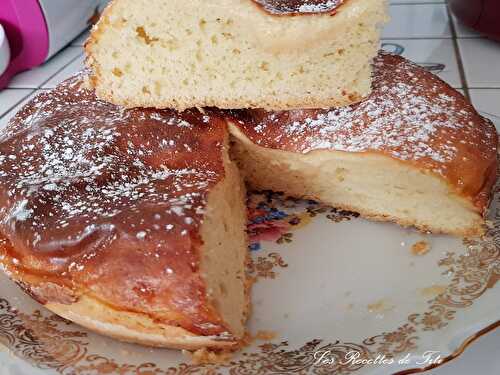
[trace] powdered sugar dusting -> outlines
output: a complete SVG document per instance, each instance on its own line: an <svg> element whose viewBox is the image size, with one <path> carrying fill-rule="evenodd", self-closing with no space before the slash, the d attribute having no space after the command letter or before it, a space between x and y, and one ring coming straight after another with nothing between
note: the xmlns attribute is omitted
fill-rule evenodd
<svg viewBox="0 0 500 375"><path fill-rule="evenodd" d="M264 10L275 15L298 14L313 14L318 13L333 12L346 1L344 0L253 0L258 4L262 6Z"/></svg>
<svg viewBox="0 0 500 375"><path fill-rule="evenodd" d="M240 122L245 133L255 142L264 146L307 153L314 150L323 149L352 152L374 151L384 153L401 160L412 160L427 164L433 171L443 174L457 158L470 150L480 154L480 158L488 159L496 155L496 132L493 126L477 114L465 98L436 77L404 59L392 55L382 54L375 60L373 90L371 96L360 103L346 107L320 110L301 110L277 112L248 111L236 115L245 120Z"/></svg>
<svg viewBox="0 0 500 375"><path fill-rule="evenodd" d="M129 110L97 100L92 92L80 87L82 77L76 76L49 93L40 94L14 118L0 137L0 232L19 248L35 248L43 252L65 248L84 253L87 259L95 253L89 249L102 241L113 241L119 237L145 242L154 237L185 235L196 229L202 219L208 191L223 175L221 153L223 130L213 122L212 117L194 110L183 113L137 109ZM70 259L75 252L68 250L62 258ZM80 246L90 246L87 252ZM92 246L86 243L92 238Z"/></svg>
<svg viewBox="0 0 500 375"><path fill-rule="evenodd" d="M330 11L334 9L340 5L342 1L338 0L334 1L326 1L318 3L307 3L307 2L303 4L298 8L298 12L301 13L318 13Z"/></svg>
<svg viewBox="0 0 500 375"><path fill-rule="evenodd" d="M208 322L214 324L196 332L201 335L222 337L227 330L216 310L210 309L204 299L206 285L199 268L204 250L200 228L206 215L209 194L224 176L223 149L228 132L221 117L212 110L199 111L194 108L180 113L172 110L126 109L97 100L93 92L83 86L84 76L75 76L51 91L38 96L18 113L0 137L0 260L15 279L17 275L33 275L27 289L39 299L70 304L85 292L119 310L143 312L162 321L167 311L177 317L173 323L187 330L192 329L192 322ZM61 300L67 294L73 298Z"/></svg>

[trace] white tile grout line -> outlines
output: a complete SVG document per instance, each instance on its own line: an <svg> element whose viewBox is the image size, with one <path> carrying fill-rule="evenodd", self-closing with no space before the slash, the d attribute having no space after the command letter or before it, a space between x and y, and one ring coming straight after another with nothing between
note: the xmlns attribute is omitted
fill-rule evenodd
<svg viewBox="0 0 500 375"><path fill-rule="evenodd" d="M397 36L399 37L384 37L380 38L382 40L386 40L391 39L391 40L395 39L408 40L446 40L455 39L459 40L464 39L479 39L479 40L483 39L487 39L488 38L478 37L457 37L459 36L453 37L424 37L401 37Z"/></svg>
<svg viewBox="0 0 500 375"><path fill-rule="evenodd" d="M396 37L398 38L390 37L382 37L381 40L391 39L412 40L421 40L419 39L428 40L448 40L453 39L453 35L452 37L424 37L426 38L420 37ZM456 36L455 39L466 40L478 40L485 39L485 37L479 36L459 36L461 37Z"/></svg>
<svg viewBox="0 0 500 375"><path fill-rule="evenodd" d="M28 89L34 90L43 89L43 87L42 86L68 66L72 63L79 58L80 58L83 53L82 49L82 53L71 59L60 67L56 72L46 77L46 79L37 86L25 87L18 87L12 88L6 87L6 89L13 90ZM60 51L58 53L62 52L64 49L69 48L77 48L82 46L73 46L69 44ZM56 56L54 54L54 56L52 58ZM36 69L37 67L33 68Z"/></svg>
<svg viewBox="0 0 500 375"><path fill-rule="evenodd" d="M391 6L403 6L424 5L446 5L449 21L451 26L455 27L447 1L443 1L423 2L416 1L414 2L396 2L392 3L391 1L388 5ZM480 34L476 35L470 35L458 36L456 32L451 38L462 39L479 39L486 37ZM418 37L399 37L396 39L403 39L401 40L408 39L450 39L450 37L428 37L424 38ZM393 38L381 38L381 40L388 39L395 39Z"/></svg>
<svg viewBox="0 0 500 375"><path fill-rule="evenodd" d="M83 49L82 52L82 53L77 55L77 56L72 59L62 66L61 66L59 70L58 70L53 74L46 78L46 80L40 83L38 87L34 88L37 89L42 89L43 85L58 74L68 66L79 58L80 58L83 53ZM76 47L69 44L63 49L65 49L69 47Z"/></svg>
<svg viewBox="0 0 500 375"><path fill-rule="evenodd" d="M500 91L500 87L480 87L468 86L468 89L473 90L493 91Z"/></svg>
<svg viewBox="0 0 500 375"><path fill-rule="evenodd" d="M383 37L379 39L384 40L386 40L391 39L391 40L395 39L402 40L449 40L453 38L451 37L424 37L426 38L420 37L404 37L399 36L395 37ZM473 38L468 38L471 39Z"/></svg>
<svg viewBox="0 0 500 375"><path fill-rule="evenodd" d="M82 56L79 54L65 64L62 65L56 72L49 76L42 82L38 86L34 87L18 88L6 88L12 90L33 90L25 96L24 96L18 101L13 105L9 107L7 111L2 115L1 114L0 119L2 119L6 116L20 103L35 92L41 90L45 90L41 87L55 76L72 63ZM76 47L72 46L70 42L64 49L71 47ZM83 49L82 52L83 54Z"/></svg>
<svg viewBox="0 0 500 375"><path fill-rule="evenodd" d="M438 1L434 2L421 2L409 3L403 2L389 3L389 6L398 5L396 6L405 5L430 5L441 4L445 4L445 2L443 1Z"/></svg>
<svg viewBox="0 0 500 375"><path fill-rule="evenodd" d="M447 1L443 0L440 1L438 0L430 2L414 1L416 2L390 2L389 5L426 5L439 4L443 4Z"/></svg>
<svg viewBox="0 0 500 375"><path fill-rule="evenodd" d="M465 96L469 101L471 100L468 88L463 61L461 55L459 48L456 29L452 19L451 11L447 5L446 8L452 36L452 41L456 58L460 79L462 84L462 88Z"/></svg>
<svg viewBox="0 0 500 375"><path fill-rule="evenodd" d="M10 89L10 88L7 90L32 90L28 94L24 96L14 104L8 108L8 110L0 116L0 120L1 119L8 115L14 108L31 95L36 91L38 90L34 88L14 88Z"/></svg>

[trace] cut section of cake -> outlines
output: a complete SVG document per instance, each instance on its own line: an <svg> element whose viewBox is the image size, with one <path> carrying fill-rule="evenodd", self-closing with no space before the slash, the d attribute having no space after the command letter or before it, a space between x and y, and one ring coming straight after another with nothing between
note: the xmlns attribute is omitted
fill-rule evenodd
<svg viewBox="0 0 500 375"><path fill-rule="evenodd" d="M463 96L437 77L401 57L381 53L375 61L373 91L369 98L358 104L342 108L284 111L245 110L232 112L231 130L234 140L233 152L251 188L281 191L295 197L307 197L341 208L359 212L369 218L394 221L404 226L414 226L424 231L470 236L483 233L484 215L489 202L492 187L496 179L497 157L497 131L490 121L480 116Z"/></svg>
<svg viewBox="0 0 500 375"><path fill-rule="evenodd" d="M92 82L96 89L97 96L110 102L128 107L183 108L213 106L226 109L243 108L261 108L278 110L300 108L321 108L351 104L367 96L370 91L371 62L377 53L380 27L387 17L385 0L287 1L265 0L216 0L212 1L114 0L105 11L86 44L87 64L93 71Z"/></svg>
<svg viewBox="0 0 500 375"><path fill-rule="evenodd" d="M83 76L75 76L51 91L37 96L14 117L0 136L0 263L10 276L34 298L59 315L101 333L124 340L148 345L190 349L236 347L244 335L248 303L248 294L245 267L247 252L245 192L238 171L228 156L228 134L225 121L215 114L189 110L180 114L172 110L129 110L96 100L93 91L85 87Z"/></svg>

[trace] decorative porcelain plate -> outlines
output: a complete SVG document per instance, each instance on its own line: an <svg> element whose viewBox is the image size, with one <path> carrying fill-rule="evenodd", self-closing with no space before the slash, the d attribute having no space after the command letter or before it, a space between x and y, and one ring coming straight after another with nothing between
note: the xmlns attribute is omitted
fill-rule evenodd
<svg viewBox="0 0 500 375"><path fill-rule="evenodd" d="M252 194L249 201L252 262L248 271L255 280L253 291L253 311L249 326L253 338L245 349L222 364L195 364L191 358L179 352L125 344L97 335L53 315L24 294L4 276L0 276L0 352L0 374L5 375L41 375L62 374L91 375L111 374L132 375L229 374L233 375L330 374L381 375L400 372L406 374L433 367L460 354L474 338L500 325L500 188L498 186L490 210L490 229L483 240L464 240L448 236L427 235L392 224L366 221L354 213L341 211L312 202L285 199L279 194L268 192Z"/></svg>

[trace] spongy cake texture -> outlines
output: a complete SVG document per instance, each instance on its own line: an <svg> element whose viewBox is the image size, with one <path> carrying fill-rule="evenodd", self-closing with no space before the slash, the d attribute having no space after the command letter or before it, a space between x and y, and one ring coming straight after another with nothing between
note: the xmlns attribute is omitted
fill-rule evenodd
<svg viewBox="0 0 500 375"><path fill-rule="evenodd" d="M217 0L211 1L115 0L105 11L86 44L87 64L93 71L93 84L99 97L113 103L130 107L134 106L181 109L196 107L289 109L296 108L320 108L346 105L366 97L370 91L371 62L377 51L379 40L379 26L386 20L386 5L384 0L345 0L333 13L309 13L302 15L276 15L265 11L253 0Z"/></svg>
<svg viewBox="0 0 500 375"><path fill-rule="evenodd" d="M235 119L232 130L237 144L233 149L251 185L256 188L282 191L293 196L303 196L362 213L367 217L394 221L434 232L453 233L459 235L475 235L483 232L483 218L496 177L497 155L497 133L490 121L480 116L463 96L437 77L405 59L398 56L381 53L375 61L373 88L371 96L360 103L341 108L266 112L261 110L234 111Z"/></svg>
<svg viewBox="0 0 500 375"><path fill-rule="evenodd" d="M391 221L425 230L469 236L481 234L485 223L483 219L496 177L497 159L497 133L492 123L481 117L464 97L432 74L400 57L381 53L375 61L372 94L361 103L339 108L289 111L190 109L180 113L174 110L128 109L98 100L81 75L71 78L53 90L37 96L14 117L0 137L0 267L29 294L57 314L96 331L123 340L156 346L187 349L210 348L233 349L243 342L248 308L248 281L244 272L247 254L244 178L252 188L281 191L291 196L312 198L334 206L360 212L364 217Z"/></svg>

